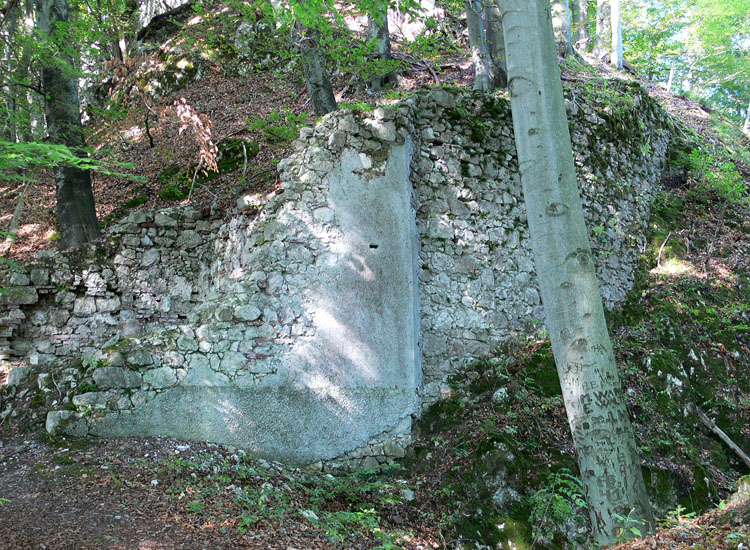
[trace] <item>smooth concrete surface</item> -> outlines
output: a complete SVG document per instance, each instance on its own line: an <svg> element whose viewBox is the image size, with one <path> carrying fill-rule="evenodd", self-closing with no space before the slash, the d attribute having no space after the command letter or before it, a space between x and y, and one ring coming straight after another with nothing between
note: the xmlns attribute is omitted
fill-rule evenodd
<svg viewBox="0 0 750 550"><path fill-rule="evenodd" d="M352 388L344 392L345 402L313 391L290 388L236 388L215 387L179 387L164 393L133 412L111 413L90 428L89 434L107 437L132 435L169 436L184 440L209 441L238 447L263 457L293 465L305 465L316 461L334 458L368 443L375 436L405 423L408 428L410 415L414 408L414 391L404 388Z"/></svg>

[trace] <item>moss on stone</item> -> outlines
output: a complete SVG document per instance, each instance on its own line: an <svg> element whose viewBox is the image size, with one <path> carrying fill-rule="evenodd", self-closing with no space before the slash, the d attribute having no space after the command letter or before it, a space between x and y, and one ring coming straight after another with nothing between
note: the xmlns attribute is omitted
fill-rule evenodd
<svg viewBox="0 0 750 550"><path fill-rule="evenodd" d="M424 411L419 422L421 429L427 433L434 433L448 429L459 424L463 419L462 414L465 406L465 402L461 400L459 396L454 396L449 398L438 401Z"/></svg>

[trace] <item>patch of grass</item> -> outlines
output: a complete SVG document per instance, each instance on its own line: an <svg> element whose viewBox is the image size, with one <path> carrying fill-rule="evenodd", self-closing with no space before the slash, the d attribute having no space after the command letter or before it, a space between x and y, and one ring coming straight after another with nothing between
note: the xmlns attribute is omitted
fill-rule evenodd
<svg viewBox="0 0 750 550"><path fill-rule="evenodd" d="M358 100L354 102L340 102L339 107L343 109L348 109L360 113L367 113L375 111L376 106L365 102L361 100Z"/></svg>
<svg viewBox="0 0 750 550"><path fill-rule="evenodd" d="M144 193L134 198L127 201L122 204L122 208L127 209L132 209L142 205L148 202L148 195Z"/></svg>
<svg viewBox="0 0 750 550"><path fill-rule="evenodd" d="M189 195L189 190L183 186L172 183L166 185L160 190L159 195L162 199L175 201L184 200Z"/></svg>

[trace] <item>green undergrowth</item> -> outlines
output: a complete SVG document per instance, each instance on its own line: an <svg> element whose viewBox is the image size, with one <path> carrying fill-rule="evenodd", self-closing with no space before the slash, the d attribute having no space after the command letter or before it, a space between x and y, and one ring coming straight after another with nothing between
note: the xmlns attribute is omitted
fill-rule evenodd
<svg viewBox="0 0 750 550"><path fill-rule="evenodd" d="M196 186L207 184L222 175L228 174L243 167L259 154L259 145L256 141L240 139L230 139L219 142L215 158L216 170L204 170L195 165L185 168L177 164L169 164L162 169L157 178L158 183L162 186L158 195L164 200L179 201L187 198L194 179Z"/></svg>
<svg viewBox="0 0 750 550"><path fill-rule="evenodd" d="M745 271L667 274L655 269L660 248L662 262L673 260L695 263L695 247L702 246L698 230L693 233L692 254L679 238L661 247L666 237L690 229L693 208L682 192L664 192L655 202L651 244L628 302L606 315L643 464L643 474L657 517L700 514L716 506L730 493L732 481L747 471L732 451L700 422L697 411L702 410L742 448L750 448L750 362L748 358L750 315L750 282ZM416 426L420 439L406 465L414 472L437 476L431 502L445 510L439 522L445 539L498 548L569 548L572 541L584 541L587 535L587 512L583 505L574 454L554 362L548 341L508 344L499 357L474 364L452 379L453 394L427 408ZM704 214L709 220L715 209Z"/></svg>
<svg viewBox="0 0 750 550"><path fill-rule="evenodd" d="M467 548L480 544L502 549L569 548L571 540L584 541L587 518L576 464L571 451L560 388L549 345L543 342L537 342L527 345L509 347L502 357L475 363L453 378L454 396L435 403L424 412L418 424L419 441L406 465L415 472L437 477L435 490L430 494L433 504L446 510L439 520L444 538L463 542Z"/></svg>
<svg viewBox="0 0 750 550"><path fill-rule="evenodd" d="M746 428L750 419L750 363L748 356L750 317L750 283L744 269L709 268L704 250L711 250L712 239L734 241L729 226L733 217L747 215L741 204L728 210L729 198L714 191L710 202L695 201L693 190L681 188L661 192L654 203L651 242L644 261L645 269L628 302L607 316L610 332L615 335L614 345L645 465L644 476L658 514L662 516L678 506L687 513L701 513L717 504L730 488L728 483L744 470L741 461L699 421L698 411L703 410L739 447L747 449L750 444L750 433ZM724 216L719 223L728 225L722 233L729 231L729 240L715 230L717 213ZM714 246L715 256L722 261L722 246Z"/></svg>
<svg viewBox="0 0 750 550"><path fill-rule="evenodd" d="M372 548L401 548L397 542L410 533L404 529L394 529L385 522L383 516L406 504L400 492L409 486L394 479L396 469L376 474L367 470L337 476L298 469L286 469L274 464L237 454L227 456L208 453L187 458L174 455L150 467L157 478L165 481L167 491L183 506L186 513L194 514L244 533L260 529L296 530L302 522L319 530L332 542L346 545L368 540Z"/></svg>

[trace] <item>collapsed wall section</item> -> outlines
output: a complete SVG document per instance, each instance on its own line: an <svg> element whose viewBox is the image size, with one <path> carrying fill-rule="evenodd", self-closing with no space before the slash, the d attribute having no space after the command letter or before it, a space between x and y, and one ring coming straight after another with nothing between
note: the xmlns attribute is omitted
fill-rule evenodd
<svg viewBox="0 0 750 550"><path fill-rule="evenodd" d="M533 272L507 99L458 90L434 89L368 113L337 112L327 116L314 129L304 128L291 157L279 163L282 186L269 200L244 203L245 211L227 220L207 219L189 206L155 213L134 212L94 245L67 253L44 253L37 263L10 277L11 292L3 296L5 360L40 366L38 382L53 409L46 420L49 430L102 435L164 435L232 444L287 463L375 467L404 455L412 419L421 407L448 391L447 378L469 361L491 355L508 339L542 331L543 311ZM633 88L628 112L602 113L595 105L569 94L568 107L579 180L604 300L610 307L623 300L632 287L640 253L645 249L649 201L669 140L663 117L641 90ZM638 128L629 135L623 126Z"/></svg>

